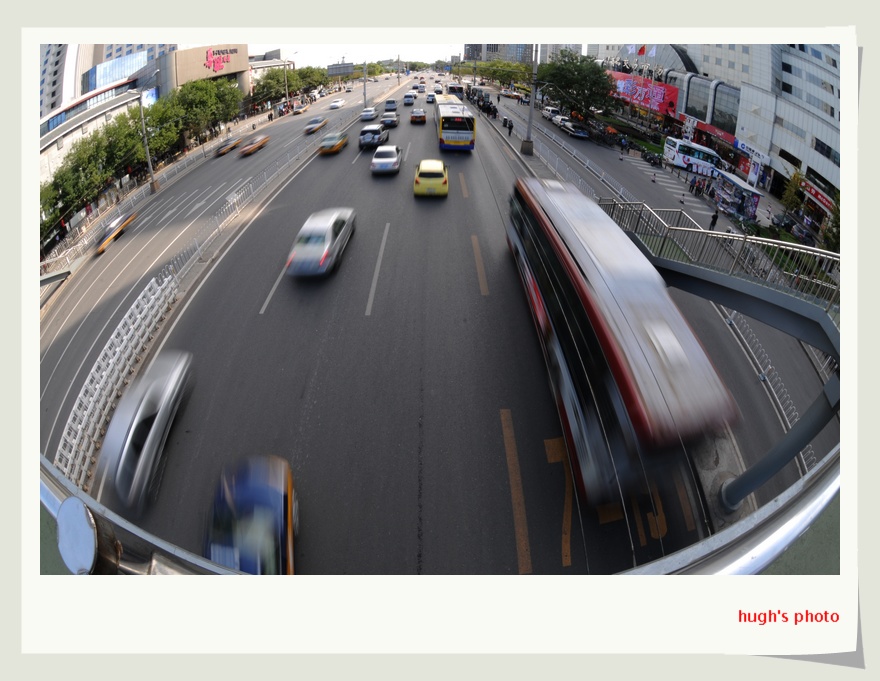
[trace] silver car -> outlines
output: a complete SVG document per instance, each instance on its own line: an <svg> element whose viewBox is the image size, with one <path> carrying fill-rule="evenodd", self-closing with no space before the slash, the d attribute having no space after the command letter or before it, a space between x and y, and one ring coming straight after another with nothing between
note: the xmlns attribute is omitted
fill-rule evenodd
<svg viewBox="0 0 880 681"><path fill-rule="evenodd" d="M385 145L377 147L372 159L370 168L372 173L399 173L402 159L402 151L400 147L389 145Z"/></svg>
<svg viewBox="0 0 880 681"><path fill-rule="evenodd" d="M327 275L338 266L342 253L353 233L356 220L355 211L351 208L328 208L310 215L300 230L286 264L286 274L291 277Z"/></svg>
<svg viewBox="0 0 880 681"><path fill-rule="evenodd" d="M97 499L106 505L120 511L128 510L139 517L150 503L157 497L164 468L163 450L171 425L189 385L192 355L188 352L169 350L159 354L145 371L126 390L115 409L101 446L97 472Z"/></svg>

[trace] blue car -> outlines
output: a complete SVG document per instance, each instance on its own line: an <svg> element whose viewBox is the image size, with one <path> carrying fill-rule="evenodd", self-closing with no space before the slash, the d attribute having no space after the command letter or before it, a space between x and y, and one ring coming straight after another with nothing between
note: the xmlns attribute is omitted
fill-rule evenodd
<svg viewBox="0 0 880 681"><path fill-rule="evenodd" d="M248 574L294 574L294 540L299 531L299 505L290 464L279 456L255 456L244 460L234 467L223 471L216 490L205 543L205 557L219 565Z"/></svg>
<svg viewBox="0 0 880 681"><path fill-rule="evenodd" d="M589 139L589 133L586 127L576 122L568 120L563 123L562 128L569 136L581 139Z"/></svg>

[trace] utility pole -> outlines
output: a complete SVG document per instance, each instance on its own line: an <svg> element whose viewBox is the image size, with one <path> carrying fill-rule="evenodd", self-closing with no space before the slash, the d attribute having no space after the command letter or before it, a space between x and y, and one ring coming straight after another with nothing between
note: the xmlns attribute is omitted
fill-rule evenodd
<svg viewBox="0 0 880 681"><path fill-rule="evenodd" d="M532 90L529 98L530 102L526 136L521 145L521 153L524 155L533 155L533 151L534 143L532 138L533 118L537 89L538 57L538 53L539 45L535 45L535 50L533 57Z"/></svg>
<svg viewBox="0 0 880 681"><path fill-rule="evenodd" d="M138 90L140 116L142 128L142 132L146 158L151 181L150 184L151 194L155 194L159 189L159 183L154 174L148 143L148 139L146 131L142 100L143 90ZM151 78L159 73L158 69L152 74Z"/></svg>
<svg viewBox="0 0 880 681"><path fill-rule="evenodd" d="M363 84L364 108L368 107L367 106L367 96L366 92L367 76L367 63L365 60L363 71Z"/></svg>

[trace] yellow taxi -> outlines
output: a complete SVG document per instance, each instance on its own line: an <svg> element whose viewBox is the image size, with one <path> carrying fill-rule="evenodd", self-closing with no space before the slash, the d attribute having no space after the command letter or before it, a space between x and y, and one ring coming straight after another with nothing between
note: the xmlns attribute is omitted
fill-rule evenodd
<svg viewBox="0 0 880 681"><path fill-rule="evenodd" d="M248 156L263 148L269 142L269 136L265 135L257 135L249 140L240 150L240 157Z"/></svg>
<svg viewBox="0 0 880 681"><path fill-rule="evenodd" d="M133 212L127 215L120 215L108 224L101 239L97 245L97 254L102 254L110 243L119 238L125 230L137 216L137 212Z"/></svg>
<svg viewBox="0 0 880 681"><path fill-rule="evenodd" d="M340 152L348 143L348 137L346 132L334 132L328 134L323 137L318 148L318 153L323 155L326 154L332 154Z"/></svg>
<svg viewBox="0 0 880 681"><path fill-rule="evenodd" d="M305 127L305 134L307 135L315 133L326 125L328 121L327 118L318 116L314 118L309 121Z"/></svg>
<svg viewBox="0 0 880 681"><path fill-rule="evenodd" d="M426 159L419 162L416 169L414 180L414 196L448 196L448 170L447 166L443 161L435 159Z"/></svg>
<svg viewBox="0 0 880 681"><path fill-rule="evenodd" d="M426 124L426 114L425 110L421 109L413 109L411 113L410 121L414 124Z"/></svg>

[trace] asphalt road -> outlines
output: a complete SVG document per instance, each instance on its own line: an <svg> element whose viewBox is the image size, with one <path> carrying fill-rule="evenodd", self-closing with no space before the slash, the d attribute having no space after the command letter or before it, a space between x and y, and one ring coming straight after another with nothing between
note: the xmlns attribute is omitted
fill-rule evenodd
<svg viewBox="0 0 880 681"><path fill-rule="evenodd" d="M338 156L311 158L236 235L234 243L176 312L162 343L194 352L195 387L169 434L168 463L158 503L141 522L145 529L184 548L200 553L207 510L222 466L249 454L276 453L291 461L301 499L304 526L296 548L298 573L408 574L612 573L695 542L707 533L687 468L681 465L647 483L645 493L611 508L579 510L574 502L540 348L504 237L507 195L520 168L504 138L487 128L501 123L479 120L477 152L441 156L449 165L450 197L424 200L412 197L412 173L418 159L438 156L430 106L421 95L416 105L429 110L428 125L409 124L409 107L400 106L401 123L388 140L404 149L404 167L397 177L371 177L369 151L357 152L358 121L348 131L353 142ZM107 336L155 271L248 179L301 144L305 123L314 115L339 116L343 111L326 110L334 96L321 99L304 116L284 116L265 128L273 139L255 156L211 158L150 200L133 228L62 287L41 325L41 444L51 453L77 390ZM676 298L739 402L744 418L732 431L746 461L763 454L782 433L779 420L713 304L675 291ZM294 282L281 275L297 229L311 212L332 205L349 205L357 210L357 228L338 271L325 281ZM617 152L584 142L584 151L653 207L678 207L676 187L652 182L641 159L618 160ZM765 345L782 356L810 390L808 363L793 340L768 328ZM355 108L363 106L361 91L342 96ZM794 469L773 482L784 487L798 475ZM376 97L395 82L369 84ZM412 84L403 80L395 95L399 100Z"/></svg>

